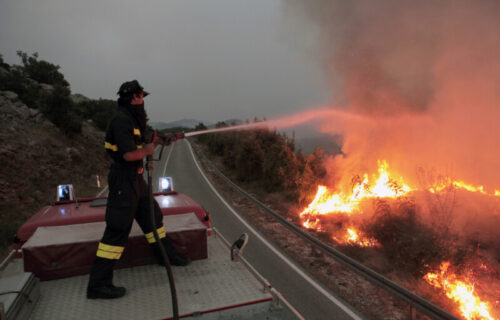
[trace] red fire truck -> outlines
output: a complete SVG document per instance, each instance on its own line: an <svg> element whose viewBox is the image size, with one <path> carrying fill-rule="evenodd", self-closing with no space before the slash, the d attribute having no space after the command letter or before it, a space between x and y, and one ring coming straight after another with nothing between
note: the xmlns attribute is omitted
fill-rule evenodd
<svg viewBox="0 0 500 320"><path fill-rule="evenodd" d="M89 271L105 226L104 217L107 197L58 201L43 208L22 225L16 236L14 249L0 266L0 320L13 319L173 319L173 308L168 278L164 268L158 265L150 248L139 227L134 223L125 251L115 269L114 282L127 287L127 293L123 298L111 300L92 300L85 298ZM177 250L190 258L193 262L185 267L172 267L177 295L179 318L186 319L302 319L301 315L245 259L237 247L231 245L211 224L209 215L200 205L187 195L174 191L154 193L155 200L160 204L167 233Z"/></svg>

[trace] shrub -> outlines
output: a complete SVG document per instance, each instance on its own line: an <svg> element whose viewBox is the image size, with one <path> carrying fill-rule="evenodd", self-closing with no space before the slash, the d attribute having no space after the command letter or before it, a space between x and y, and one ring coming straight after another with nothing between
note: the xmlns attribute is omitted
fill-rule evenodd
<svg viewBox="0 0 500 320"><path fill-rule="evenodd" d="M64 75L59 72L60 66L52 64L46 61L42 60L38 61L38 53L33 53L32 56L29 56L25 53L21 51L17 51L17 54L21 59L24 66L24 71L28 77L38 82L44 83L52 85L59 85L65 87L69 87L69 83L64 79Z"/></svg>
<svg viewBox="0 0 500 320"><path fill-rule="evenodd" d="M81 133L82 127L82 118L75 112L72 101L69 95L70 93L69 88L59 85L55 85L53 90L50 93L46 94L43 100L41 110L47 118L57 126L63 129L66 134L70 135Z"/></svg>
<svg viewBox="0 0 500 320"><path fill-rule="evenodd" d="M85 101L80 103L75 106L76 111L79 115L85 119L91 119L94 123L100 130L105 131L109 122L114 115L117 111L117 102L113 100L103 99L98 100L93 100Z"/></svg>
<svg viewBox="0 0 500 320"><path fill-rule="evenodd" d="M235 176L238 181L246 183L257 183L267 192L282 191L289 200L303 202L311 198L319 181L325 176L326 172L322 164L323 153L320 149L306 158L300 152L296 154L294 150L294 139L287 136L268 129L233 131L207 135L197 138L200 142L206 144L210 153L220 158L227 169ZM220 122L215 127L225 127L226 123Z"/></svg>
<svg viewBox="0 0 500 320"><path fill-rule="evenodd" d="M385 254L392 264L394 268L419 277L423 276L428 271L431 266L439 265L441 261L449 256L445 244L439 236L433 230L422 223L418 218L416 214L415 204L410 199L402 199L397 201L397 206L392 208L388 200L378 199L376 205L376 211L371 221L364 226L364 230L369 236L373 237L380 243Z"/></svg>
<svg viewBox="0 0 500 320"><path fill-rule="evenodd" d="M3 55L1 53L0 56L0 67L2 67L8 70L10 69L10 66L6 63L5 63L3 59Z"/></svg>

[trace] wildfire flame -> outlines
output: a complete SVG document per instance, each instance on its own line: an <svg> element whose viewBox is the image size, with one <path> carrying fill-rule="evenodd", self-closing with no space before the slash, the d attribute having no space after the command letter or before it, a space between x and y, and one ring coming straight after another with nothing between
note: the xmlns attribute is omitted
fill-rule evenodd
<svg viewBox="0 0 500 320"><path fill-rule="evenodd" d="M378 162L378 176L374 175L370 181L368 174L364 174L362 181L353 187L352 193L348 194L343 192L332 194L326 186L318 186L318 190L313 200L304 211L300 213L300 217L304 219L303 226L306 228L321 231L321 225L318 216L322 215L340 213L350 214L359 211L359 204L363 199L372 198L382 198L387 197L396 198L405 194L412 190L409 186L405 185L402 179L397 180L391 177L388 171L388 163L384 160ZM337 242L350 244L354 244L365 247L378 245L376 240L364 237L353 227L349 227L346 233L342 240L334 238Z"/></svg>
<svg viewBox="0 0 500 320"><path fill-rule="evenodd" d="M453 180L448 178L443 182L439 183L428 189L429 192L434 193L438 193L444 190L451 188L459 189L464 190L471 192L478 193L485 195L490 196L500 197L500 190L494 190L494 192L487 192L484 187L485 186L479 185L472 185L460 180Z"/></svg>
<svg viewBox="0 0 500 320"><path fill-rule="evenodd" d="M481 300L478 296L474 294L474 285L469 283L469 281L461 279L454 273L449 270L450 262L446 261L440 265L440 272L433 273L431 272L427 273L424 277L425 280L434 287L442 289L446 294L448 298L452 299L460 305L460 310L463 316L467 319L486 319L491 320L495 319L490 314L490 307L488 303Z"/></svg>
<svg viewBox="0 0 500 320"><path fill-rule="evenodd" d="M355 245L362 247L370 247L379 246L378 242L373 238L369 238L365 236L361 232L357 230L353 227L349 227L347 231L342 240L340 240L336 238L334 238L334 240L341 243L345 243Z"/></svg>
<svg viewBox="0 0 500 320"><path fill-rule="evenodd" d="M314 199L299 215L305 228L321 231L328 226L322 226L322 216L333 215L343 215L350 216L357 213L361 213L360 205L362 201L372 198L392 198L396 199L419 189L406 185L403 178L395 178L390 174L387 162L383 160L378 162L378 174L370 175L364 174L362 179L347 192L343 191L335 192L330 191L326 186L319 185ZM443 262L440 268L440 272L428 273L424 278L428 283L443 290L449 298L457 302L460 306L460 311L466 319L494 319L490 314L488 302L482 301L474 292L474 287L466 277L460 277L450 271L450 262ZM367 237L353 225L351 220L345 231L333 232L332 240L343 245L354 245L362 247L371 247L380 246L376 239ZM487 192L483 186L472 185L460 180L445 178L445 179L424 190L433 193L437 193L459 189L488 196L500 197L500 190L496 189L492 192Z"/></svg>
<svg viewBox="0 0 500 320"><path fill-rule="evenodd" d="M403 195L412 190L411 188L404 184L403 179L395 180L389 176L387 161L379 161L378 177L374 176L371 184L367 174L365 174L362 182L354 186L351 194L347 194L343 192L336 194L329 193L327 186L318 186L318 190L314 199L303 212L300 213L300 217L320 215L335 213L351 213L356 211L361 200L368 198L377 198L388 197L395 198Z"/></svg>
<svg viewBox="0 0 500 320"><path fill-rule="evenodd" d="M406 185L403 178L394 178L388 171L389 166L385 160L378 160L378 175L372 175L371 180L368 174L363 174L363 180L355 185L350 192L341 191L337 193L333 193L325 186L319 185L314 199L299 215L304 220L303 227L310 229L321 230L321 225L318 216L342 213L350 215L355 212L359 212L359 205L361 201L371 198L398 198L418 189ZM461 189L490 196L496 196L500 197L500 191L495 189L494 193L487 193L482 186L475 186L459 180L446 179L445 181L431 187L426 190L432 193L437 193L449 188Z"/></svg>

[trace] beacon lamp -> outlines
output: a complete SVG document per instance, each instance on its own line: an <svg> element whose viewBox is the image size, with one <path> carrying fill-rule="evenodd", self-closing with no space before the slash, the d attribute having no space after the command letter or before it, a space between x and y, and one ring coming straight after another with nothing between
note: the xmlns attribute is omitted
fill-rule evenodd
<svg viewBox="0 0 500 320"><path fill-rule="evenodd" d="M172 178L170 177L160 177L159 180L159 192L169 192L173 191L173 185Z"/></svg>
<svg viewBox="0 0 500 320"><path fill-rule="evenodd" d="M74 200L74 189L72 184L67 184L65 185L58 185L57 190L57 198L56 196L57 201L63 201L70 200Z"/></svg>

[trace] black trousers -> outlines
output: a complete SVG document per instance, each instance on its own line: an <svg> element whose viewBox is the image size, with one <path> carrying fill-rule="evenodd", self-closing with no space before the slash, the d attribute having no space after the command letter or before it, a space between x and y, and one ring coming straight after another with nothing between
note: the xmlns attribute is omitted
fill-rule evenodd
<svg viewBox="0 0 500 320"><path fill-rule="evenodd" d="M113 268L123 252L135 218L145 235L148 241L153 247L155 254L159 255L158 246L152 233L153 227L150 220L149 201L148 188L141 173L140 175L137 169L123 166L116 163L112 165L108 178L109 192L105 219L106 223L106 227L97 251L95 259L91 268L89 282L89 288L112 285L113 275ZM175 250L166 237L162 219L162 215L161 210L156 200L153 200L156 228L169 256L175 254Z"/></svg>

